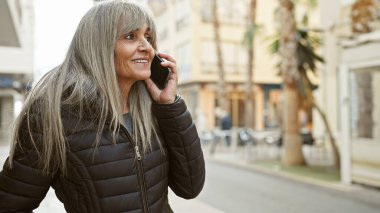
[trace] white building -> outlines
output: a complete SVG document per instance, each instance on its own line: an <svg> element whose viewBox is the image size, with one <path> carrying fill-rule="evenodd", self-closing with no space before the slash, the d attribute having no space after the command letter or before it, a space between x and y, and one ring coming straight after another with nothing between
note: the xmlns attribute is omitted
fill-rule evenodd
<svg viewBox="0 0 380 213"><path fill-rule="evenodd" d="M159 41L158 46L159 51L167 52L175 56L178 62L180 82L179 90L181 94L187 100L189 109L197 120L203 123L204 129L208 130L218 126L215 113L218 89L218 71L214 30L212 23L211 0L183 0L179 1L157 0L146 1L152 9L156 17ZM218 4L221 44L223 52L223 61L225 72L225 91L228 104L228 111L232 118L233 126L240 127L245 126L245 84L247 76L248 57L247 49L243 44L243 39L247 26L247 18L249 7L249 0L219 0ZM253 81L257 85L251 90L255 92L255 97L250 98L254 105L253 128L260 129L277 126L276 107L279 98L281 78L277 76L276 57L270 54L268 49L270 42L267 38L275 34L274 17L274 12L277 5L276 0L264 1L258 1L257 10L257 20L261 25L265 26L255 41L256 49Z"/></svg>
<svg viewBox="0 0 380 213"><path fill-rule="evenodd" d="M355 0L343 0L337 1L323 0L320 1L323 14L322 18L322 22L325 32L324 40L325 48L324 55L326 62L321 79L321 83L319 97L321 103L324 103L324 108L332 125L332 128L339 142L342 163L341 168L342 181L348 184L355 182L380 187L380 95L378 94L380 90L380 52L378 51L380 48L380 8L377 0L372 1L378 5L371 7L375 14L374 20L369 23L372 32L357 34L353 33L351 27L351 14L352 4L356 2Z"/></svg>
<svg viewBox="0 0 380 213"><path fill-rule="evenodd" d="M25 92L32 78L33 70L33 28L34 24L33 1L27 0L0 0L0 130L1 136L0 143L7 139L6 134L2 134L9 132L10 123L17 114L22 104Z"/></svg>

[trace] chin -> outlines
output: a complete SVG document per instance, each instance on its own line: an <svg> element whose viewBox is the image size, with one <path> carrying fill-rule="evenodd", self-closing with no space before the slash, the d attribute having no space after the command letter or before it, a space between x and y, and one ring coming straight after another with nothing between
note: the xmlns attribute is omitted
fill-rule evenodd
<svg viewBox="0 0 380 213"><path fill-rule="evenodd" d="M145 72L144 70L144 73L140 73L139 77L141 77L138 79L142 80L145 80L149 78L150 78L151 74L150 70Z"/></svg>

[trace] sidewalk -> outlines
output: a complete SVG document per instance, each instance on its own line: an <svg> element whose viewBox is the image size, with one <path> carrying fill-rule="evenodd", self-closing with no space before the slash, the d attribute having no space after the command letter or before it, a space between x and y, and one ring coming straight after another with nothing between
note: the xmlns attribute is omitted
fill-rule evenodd
<svg viewBox="0 0 380 213"><path fill-rule="evenodd" d="M245 159L238 153L231 151L216 152L212 155L208 154L205 149L205 157L207 161L210 161L223 164L257 172L258 172L289 179L301 182L315 185L323 187L332 188L339 190L348 191L354 187L351 185L345 185L341 183L340 184L338 171L328 171L328 169L324 170L322 168L314 167L283 167L279 160L264 160L254 161ZM318 173L320 172L325 172L327 173Z"/></svg>
<svg viewBox="0 0 380 213"><path fill-rule="evenodd" d="M173 192L169 191L169 202L174 212L183 213L224 213L224 212L213 207L197 199L187 200L181 198L175 195Z"/></svg>
<svg viewBox="0 0 380 213"><path fill-rule="evenodd" d="M183 199L175 195L173 192L169 191L169 195L168 197L170 205L174 212L187 213L195 213L193 212L202 213L222 213L224 212L212 207L201 201L196 199L188 200ZM63 205L56 197L53 189L50 189L47 195L40 205L38 209L33 212L37 213L65 213Z"/></svg>
<svg viewBox="0 0 380 213"><path fill-rule="evenodd" d="M331 190L337 190L353 198L372 205L379 206L380 194L380 189L372 187L355 184L348 185L341 183L340 179L339 170L324 166L299 166L285 167L281 165L279 155L276 159L268 160L253 160L248 158L239 151L230 147L220 147L214 154L210 154L208 146L204 146L203 149L206 160L213 162L231 166L255 172L266 174L280 178L284 178L313 186L325 188ZM330 162L333 159L329 159Z"/></svg>

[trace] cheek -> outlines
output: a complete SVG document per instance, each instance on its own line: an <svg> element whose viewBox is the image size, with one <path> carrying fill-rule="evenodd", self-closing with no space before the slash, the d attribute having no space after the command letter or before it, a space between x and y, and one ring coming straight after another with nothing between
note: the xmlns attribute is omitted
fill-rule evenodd
<svg viewBox="0 0 380 213"><path fill-rule="evenodd" d="M117 74L119 75L122 71L122 62L119 56L117 55L115 55L114 64L116 72L116 74Z"/></svg>
<svg viewBox="0 0 380 213"><path fill-rule="evenodd" d="M120 74L126 71L126 70L128 66L128 61L130 58L130 54L127 49L119 48L120 49L115 49L114 63L116 71L116 73Z"/></svg>
<svg viewBox="0 0 380 213"><path fill-rule="evenodd" d="M148 50L149 53L152 58L153 58L154 55L156 51L155 50L151 45L150 48Z"/></svg>
<svg viewBox="0 0 380 213"><path fill-rule="evenodd" d="M120 77L124 77L129 74L128 69L127 62L124 60L122 59L124 58L119 55L115 56L115 68L116 76Z"/></svg>
<svg viewBox="0 0 380 213"><path fill-rule="evenodd" d="M133 45L129 45L121 41L120 41L116 43L114 52L115 56L115 63L122 64L123 62L123 60L127 60L130 59L133 54L135 48Z"/></svg>
<svg viewBox="0 0 380 213"><path fill-rule="evenodd" d="M122 60L124 59L119 57L115 63L115 68L117 76L123 76L130 75L130 67L127 61L128 60Z"/></svg>
<svg viewBox="0 0 380 213"><path fill-rule="evenodd" d="M116 71L118 71L120 67L121 51L119 45L117 45L115 46L114 55L114 64Z"/></svg>

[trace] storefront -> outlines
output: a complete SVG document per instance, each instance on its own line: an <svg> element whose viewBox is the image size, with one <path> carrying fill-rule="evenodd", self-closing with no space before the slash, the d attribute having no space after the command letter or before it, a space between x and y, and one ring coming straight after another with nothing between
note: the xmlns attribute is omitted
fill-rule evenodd
<svg viewBox="0 0 380 213"><path fill-rule="evenodd" d="M346 41L341 43L342 49L340 71L340 109L341 140L342 166L342 180L346 183L355 182L380 187L380 89L380 52L378 51L380 47L380 32L376 32L359 37L355 40Z"/></svg>
<svg viewBox="0 0 380 213"><path fill-rule="evenodd" d="M189 110L193 116L197 124L198 130L207 131L218 127L218 122L216 114L216 94L217 88L215 83L193 83L195 84L181 85L179 89L180 94L186 99ZM252 118L254 121L254 129L260 129L273 128L278 127L278 105L279 105L281 89L279 84L257 84L254 89L254 96L251 98L254 105L254 111ZM246 114L245 110L246 98L243 83L228 83L225 89L228 107L228 113L231 117L233 127L245 127L245 122Z"/></svg>

